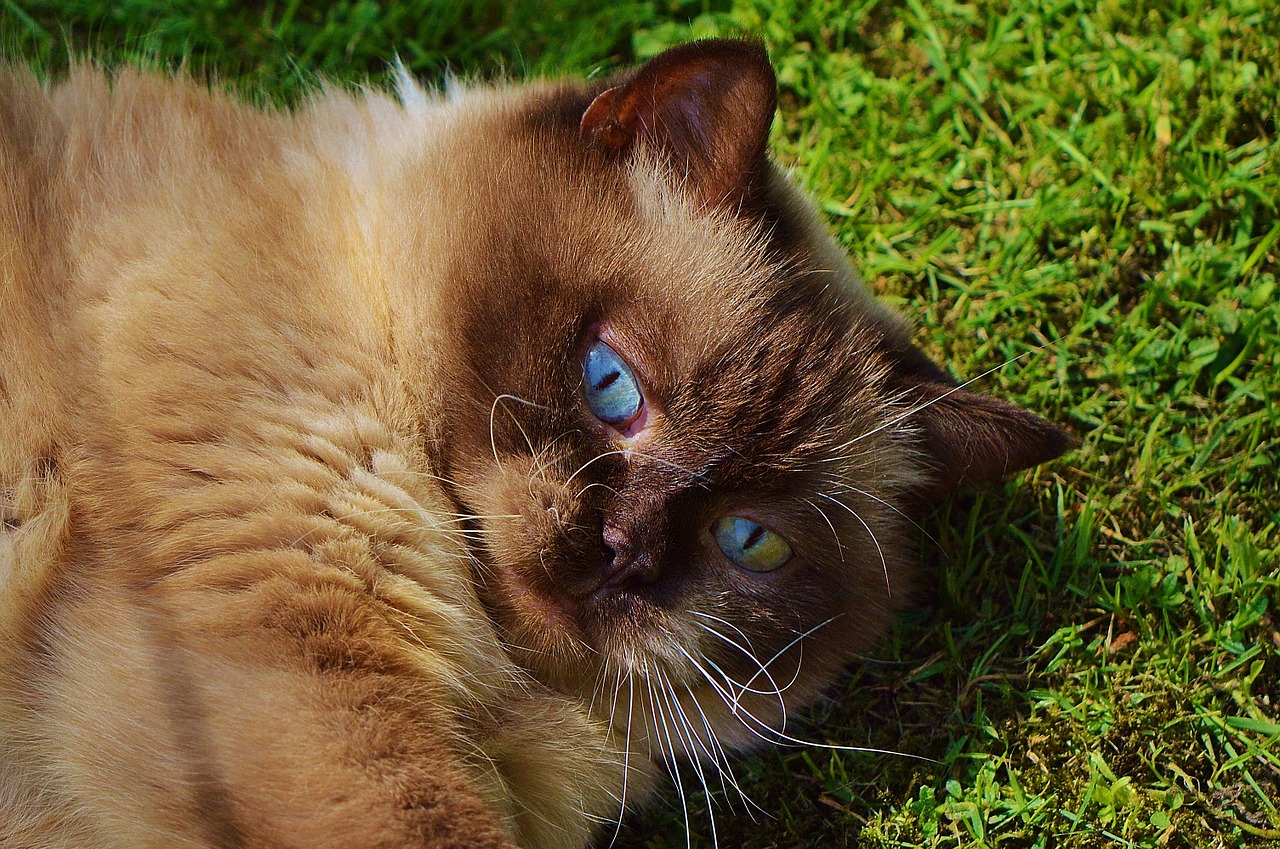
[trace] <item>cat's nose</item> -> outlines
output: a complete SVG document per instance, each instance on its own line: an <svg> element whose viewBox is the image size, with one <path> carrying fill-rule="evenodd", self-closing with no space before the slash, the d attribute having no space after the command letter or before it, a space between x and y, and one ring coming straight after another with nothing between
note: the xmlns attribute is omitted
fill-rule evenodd
<svg viewBox="0 0 1280 849"><path fill-rule="evenodd" d="M603 530L604 561L602 588L618 588L628 583L639 584L650 584L656 579L657 573L653 558L645 546L637 543L633 536L614 526L606 524Z"/></svg>

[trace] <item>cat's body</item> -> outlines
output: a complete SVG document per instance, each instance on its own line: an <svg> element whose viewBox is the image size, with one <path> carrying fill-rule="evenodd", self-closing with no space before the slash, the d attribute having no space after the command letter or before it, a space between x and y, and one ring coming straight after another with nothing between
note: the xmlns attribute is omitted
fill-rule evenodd
<svg viewBox="0 0 1280 849"><path fill-rule="evenodd" d="M988 478L1058 453L1061 435L1016 408L954 390L909 346L903 325L872 302L798 196L763 158L773 80L758 48L718 42L667 54L618 87L539 84L432 99L410 84L391 95L326 93L292 114L253 110L191 82L82 68L49 91L18 71L0 77L0 847L583 846L596 826L649 794L672 752L720 760L718 746L743 747L814 695L883 626L909 557L900 511L922 492ZM583 402L583 353L604 340L631 364L644 391L643 410L614 426ZM785 563L761 574L724 559L723 522L747 515L741 528L784 531Z"/></svg>

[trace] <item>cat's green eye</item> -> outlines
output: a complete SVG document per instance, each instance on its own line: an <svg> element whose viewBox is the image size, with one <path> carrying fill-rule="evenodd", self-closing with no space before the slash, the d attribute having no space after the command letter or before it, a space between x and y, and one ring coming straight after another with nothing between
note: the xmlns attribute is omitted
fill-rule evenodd
<svg viewBox="0 0 1280 849"><path fill-rule="evenodd" d="M730 515L719 518L713 525L712 531L718 546L727 558L739 567L752 572L768 572L778 569L790 560L793 553L790 545L781 535L747 518Z"/></svg>

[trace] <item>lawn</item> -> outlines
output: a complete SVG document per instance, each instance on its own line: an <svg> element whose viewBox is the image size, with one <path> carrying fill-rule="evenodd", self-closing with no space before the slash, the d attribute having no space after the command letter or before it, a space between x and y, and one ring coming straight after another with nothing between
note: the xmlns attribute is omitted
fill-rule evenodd
<svg viewBox="0 0 1280 849"><path fill-rule="evenodd" d="M920 593L876 651L802 725L810 739L924 755L928 760L811 748L769 750L735 768L744 791L766 814L720 792L689 797L689 836L674 791L621 832L616 847L712 846L712 827L721 847L960 846L1280 846L1280 490L1274 465L1280 460L1280 126L1280 12L1271 0L1007 0L921 0L497 3L418 0L331 3L132 0L118 3L0 1L0 41L9 57L55 71L90 47L106 60L208 68L251 95L285 102L321 79L382 80L393 56L428 79L450 70L479 76L609 72L696 36L748 33L764 39L779 70L781 93L773 150L814 193L873 288L918 320L918 341L960 378L998 368L983 385L1065 424L1082 442L1070 455L1006 484L956 498L923 523Z"/></svg>

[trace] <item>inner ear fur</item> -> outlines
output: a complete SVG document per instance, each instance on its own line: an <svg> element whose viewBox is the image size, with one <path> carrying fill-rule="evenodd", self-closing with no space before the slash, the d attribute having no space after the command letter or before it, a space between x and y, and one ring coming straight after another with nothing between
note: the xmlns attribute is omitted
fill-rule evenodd
<svg viewBox="0 0 1280 849"><path fill-rule="evenodd" d="M907 420L920 431L920 444L930 464L930 479L917 494L924 500L935 500L964 487L999 480L1006 475L1056 458L1075 443L1072 437L1050 422L1014 404L960 387L916 347L906 344L888 352L893 369L889 381L891 391L899 393L912 411Z"/></svg>
<svg viewBox="0 0 1280 849"><path fill-rule="evenodd" d="M765 165L768 134L776 106L776 77L761 43L733 40L704 40L674 47L653 58L615 86L599 94L581 116L579 131L583 138L612 156L624 157L641 148L657 153L707 207L737 207L746 202Z"/></svg>

